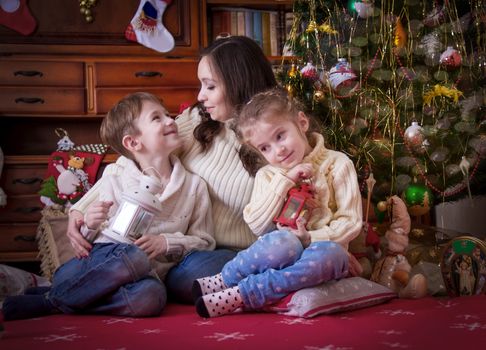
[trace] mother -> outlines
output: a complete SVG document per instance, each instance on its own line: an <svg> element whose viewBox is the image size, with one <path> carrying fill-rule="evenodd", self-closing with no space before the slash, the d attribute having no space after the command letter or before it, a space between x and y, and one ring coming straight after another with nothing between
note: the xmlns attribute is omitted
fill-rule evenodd
<svg viewBox="0 0 486 350"><path fill-rule="evenodd" d="M237 250L246 248L256 239L243 219L242 213L245 206L249 201L253 185L253 179L243 167L239 155L241 147L233 131L229 128L228 121L235 116L241 106L249 101L254 94L276 86L276 81L270 64L260 48L252 39L239 36L217 39L208 47L202 51L198 69L198 78L202 84L198 96L199 106L185 111L176 118L180 134L184 142L180 156L182 162L187 169L203 178L207 182L212 203L217 247L215 251L196 251L189 254L176 266L169 271L165 281L172 300L192 304L191 288L194 279L219 273L224 264L236 255ZM92 247L81 235L78 228L88 205L97 199L97 191L93 190L72 207L69 217L68 236L78 257L86 256Z"/></svg>

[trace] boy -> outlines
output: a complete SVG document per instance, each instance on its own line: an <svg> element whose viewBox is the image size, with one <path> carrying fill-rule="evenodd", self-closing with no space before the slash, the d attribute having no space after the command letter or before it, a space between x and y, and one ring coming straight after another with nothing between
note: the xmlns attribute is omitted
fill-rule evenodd
<svg viewBox="0 0 486 350"><path fill-rule="evenodd" d="M147 93L139 92L125 97L112 108L103 121L100 129L102 140L123 156L114 164L108 166L102 177L93 188L100 188L99 201L92 204L84 217L83 232L98 235L89 256L82 259L74 258L62 265L55 273L51 289L47 292L7 297L3 305L4 320L28 318L59 312L70 313L103 314L137 317L158 316L166 303L166 290L163 281L167 271L192 250L213 250L216 242L212 236L213 228L211 207L206 184L197 176L186 171L177 157L172 154L181 144L176 124L156 97ZM137 186L143 173L158 175L162 189L156 196L160 202L162 211L154 220L147 232L131 244L112 241L103 231L113 219L120 202L123 191Z"/></svg>

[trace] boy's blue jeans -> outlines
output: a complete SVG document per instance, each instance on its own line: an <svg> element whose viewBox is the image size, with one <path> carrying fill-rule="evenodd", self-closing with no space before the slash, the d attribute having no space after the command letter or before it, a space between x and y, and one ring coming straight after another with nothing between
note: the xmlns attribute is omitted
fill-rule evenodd
<svg viewBox="0 0 486 350"><path fill-rule="evenodd" d="M252 309L257 309L277 301L294 291L304 288L314 286L327 281L338 279L346 276L348 272L348 256L346 250L339 244L329 241L312 242L305 250L298 238L290 232L283 230L276 230L262 236L248 248L238 253L236 257L225 265L222 271L223 282L229 287L238 285L245 306Z"/></svg>
<svg viewBox="0 0 486 350"><path fill-rule="evenodd" d="M134 245L121 243L94 244L88 257L81 259L73 258L61 266L54 274L52 287L47 296L49 301L64 313L106 314L135 317L158 316L166 304L166 290L164 285L157 279L149 275L151 268L148 257L141 249Z"/></svg>

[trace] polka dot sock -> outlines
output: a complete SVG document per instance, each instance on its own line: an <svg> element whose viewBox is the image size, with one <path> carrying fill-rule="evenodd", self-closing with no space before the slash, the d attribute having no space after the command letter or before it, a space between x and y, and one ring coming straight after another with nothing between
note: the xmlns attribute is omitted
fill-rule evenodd
<svg viewBox="0 0 486 350"><path fill-rule="evenodd" d="M192 292L195 301L200 297L211 293L215 293L223 290L228 288L223 281L221 273L211 276L198 279L193 283Z"/></svg>
<svg viewBox="0 0 486 350"><path fill-rule="evenodd" d="M214 293L208 294L196 300L196 310L199 315L200 316L205 318L222 316L231 313L240 308L244 306L244 305L238 286L237 286Z"/></svg>

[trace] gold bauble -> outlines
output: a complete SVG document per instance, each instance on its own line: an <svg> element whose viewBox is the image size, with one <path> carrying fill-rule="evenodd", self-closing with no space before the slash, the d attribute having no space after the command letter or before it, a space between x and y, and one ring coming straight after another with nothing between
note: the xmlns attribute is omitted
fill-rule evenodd
<svg viewBox="0 0 486 350"><path fill-rule="evenodd" d="M385 201L381 201L377 203L377 209L381 212L385 212L387 209L387 202Z"/></svg>
<svg viewBox="0 0 486 350"><path fill-rule="evenodd" d="M315 101L319 102L323 101L324 97L324 95L323 91L319 90L317 90L315 91L313 96Z"/></svg>

